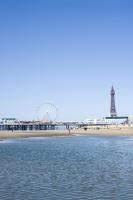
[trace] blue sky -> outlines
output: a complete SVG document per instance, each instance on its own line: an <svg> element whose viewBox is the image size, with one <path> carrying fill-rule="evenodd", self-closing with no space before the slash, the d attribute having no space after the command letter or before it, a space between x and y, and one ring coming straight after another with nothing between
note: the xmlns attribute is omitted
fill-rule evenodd
<svg viewBox="0 0 133 200"><path fill-rule="evenodd" d="M55 105L58 109L58 120L82 120L89 118L103 117L109 115L110 97L110 89L113 83L116 93L116 102L117 112L121 115L133 115L132 105L133 99L133 94L132 90L133 86L133 28L132 24L133 18L133 2L129 0L58 0L25 0L21 1L15 0L0 0L0 72L1 76L0 81L0 89L1 93L0 104L0 117L15 117L19 119L35 119L38 106L45 102L49 102Z"/></svg>

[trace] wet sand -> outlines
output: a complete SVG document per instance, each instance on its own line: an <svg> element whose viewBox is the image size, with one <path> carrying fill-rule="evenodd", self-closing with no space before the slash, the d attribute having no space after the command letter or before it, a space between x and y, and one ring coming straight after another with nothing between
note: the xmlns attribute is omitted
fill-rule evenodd
<svg viewBox="0 0 133 200"><path fill-rule="evenodd" d="M59 136L66 136L70 135L68 133L68 131L12 131L14 132L10 131L0 131L0 139L15 138L22 138L37 137L44 137Z"/></svg>
<svg viewBox="0 0 133 200"><path fill-rule="evenodd" d="M91 128L87 130L82 129L78 129L72 130L71 129L70 134L68 130L64 130L46 131L18 131L20 132L14 131L15 132L9 131L0 131L0 139L13 138L20 138L37 137L43 137L60 136L79 136L86 135L91 136L95 135L102 136L133 136L133 127L118 127L116 128L101 128L99 129L95 128Z"/></svg>

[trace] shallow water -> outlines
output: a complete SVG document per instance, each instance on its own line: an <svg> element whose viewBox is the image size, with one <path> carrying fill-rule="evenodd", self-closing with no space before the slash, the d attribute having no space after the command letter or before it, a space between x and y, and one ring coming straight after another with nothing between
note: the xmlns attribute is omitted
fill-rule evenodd
<svg viewBox="0 0 133 200"><path fill-rule="evenodd" d="M133 137L99 137L95 136L93 137L65 137L61 138L57 137L49 138L38 138L6 140L0 142L0 200L128 200L133 199Z"/></svg>

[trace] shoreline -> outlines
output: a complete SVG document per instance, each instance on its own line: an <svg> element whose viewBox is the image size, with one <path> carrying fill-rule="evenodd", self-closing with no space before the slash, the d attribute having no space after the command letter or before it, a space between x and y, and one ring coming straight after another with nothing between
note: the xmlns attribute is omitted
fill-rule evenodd
<svg viewBox="0 0 133 200"><path fill-rule="evenodd" d="M133 127L126 127L122 128L108 128L110 129L101 128L97 130L98 129L91 128L87 130L81 129L75 129L70 131L70 134L68 130L56 130L50 131L52 130L46 131L11 131L0 131L0 140L6 139L21 138L39 137L51 137L74 136L133 136Z"/></svg>
<svg viewBox="0 0 133 200"><path fill-rule="evenodd" d="M0 131L0 140L7 139L23 138L38 137L47 137L62 136L70 136L70 134L68 134L68 131L12 131L14 132L10 131Z"/></svg>

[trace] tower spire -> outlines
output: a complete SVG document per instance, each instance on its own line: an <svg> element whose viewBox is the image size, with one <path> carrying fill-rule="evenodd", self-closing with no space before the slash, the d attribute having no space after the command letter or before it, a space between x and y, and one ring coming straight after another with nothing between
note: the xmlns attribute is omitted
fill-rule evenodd
<svg viewBox="0 0 133 200"><path fill-rule="evenodd" d="M113 86L112 85L111 92L111 101L110 114L111 117L116 117L117 116L115 102L115 91Z"/></svg>

